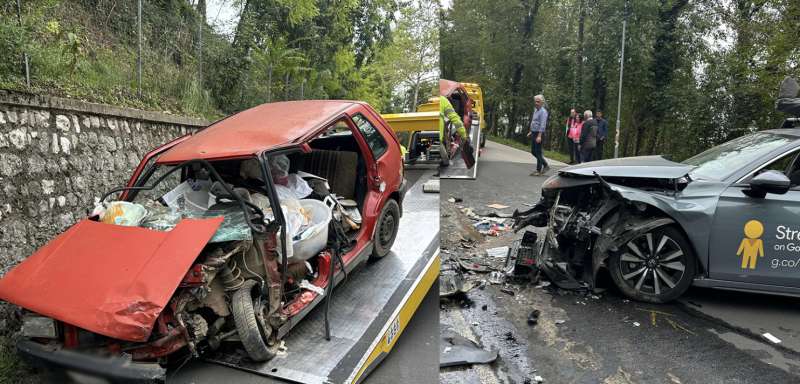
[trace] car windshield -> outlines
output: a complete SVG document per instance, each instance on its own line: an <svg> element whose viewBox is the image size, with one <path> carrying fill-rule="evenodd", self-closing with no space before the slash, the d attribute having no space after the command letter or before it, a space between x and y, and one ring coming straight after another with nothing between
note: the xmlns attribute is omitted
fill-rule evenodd
<svg viewBox="0 0 800 384"><path fill-rule="evenodd" d="M723 180L741 168L758 158L790 142L792 139L773 133L760 132L735 139L705 151L681 162L685 164L696 166L690 173L691 178L698 179Z"/></svg>

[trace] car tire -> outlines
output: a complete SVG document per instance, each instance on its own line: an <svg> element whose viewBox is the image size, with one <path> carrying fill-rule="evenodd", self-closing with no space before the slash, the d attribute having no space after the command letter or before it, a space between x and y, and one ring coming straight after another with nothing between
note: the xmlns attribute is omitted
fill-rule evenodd
<svg viewBox="0 0 800 384"><path fill-rule="evenodd" d="M372 259L381 259L389 253L397 235L399 225L400 213L400 209L398 203L393 199L388 199L381 210L376 223L373 241L374 245L372 255Z"/></svg>
<svg viewBox="0 0 800 384"><path fill-rule="evenodd" d="M676 227L671 225L656 228L640 235L621 246L617 252L612 252L609 258L609 271L614 282L623 294L630 298L638 301L654 303L664 303L674 300L680 296L689 288L696 274L697 266L697 259L691 246L685 235Z"/></svg>
<svg viewBox="0 0 800 384"><path fill-rule="evenodd" d="M269 348L267 344L267 336L265 336L266 331L263 324L258 321L255 311L254 301L260 300L260 295L256 293L258 283L254 280L247 280L242 287L237 290L233 295L231 302L232 311L236 328L242 343L247 353L251 360L259 362L270 360L276 355Z"/></svg>

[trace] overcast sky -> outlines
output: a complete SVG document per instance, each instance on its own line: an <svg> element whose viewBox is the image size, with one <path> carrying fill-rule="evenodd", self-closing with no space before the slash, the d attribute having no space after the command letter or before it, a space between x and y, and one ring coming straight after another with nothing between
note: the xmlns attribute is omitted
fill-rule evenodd
<svg viewBox="0 0 800 384"><path fill-rule="evenodd" d="M208 23L213 26L215 30L230 37L232 35L239 18L239 9L233 6L233 0L209 0L207 3L207 15L206 15Z"/></svg>

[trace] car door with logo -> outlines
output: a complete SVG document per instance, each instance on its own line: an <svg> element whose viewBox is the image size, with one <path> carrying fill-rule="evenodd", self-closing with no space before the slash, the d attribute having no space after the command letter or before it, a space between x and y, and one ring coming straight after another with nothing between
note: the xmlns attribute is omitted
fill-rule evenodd
<svg viewBox="0 0 800 384"><path fill-rule="evenodd" d="M766 165L753 174L729 186L720 197L714 219L710 244L709 276L714 279L751 283L795 287L800 287L800 186L798 150L793 150ZM744 193L750 188L749 182L755 175L768 170L775 170L785 173L792 181L791 189L784 194L767 193L764 197L751 197Z"/></svg>

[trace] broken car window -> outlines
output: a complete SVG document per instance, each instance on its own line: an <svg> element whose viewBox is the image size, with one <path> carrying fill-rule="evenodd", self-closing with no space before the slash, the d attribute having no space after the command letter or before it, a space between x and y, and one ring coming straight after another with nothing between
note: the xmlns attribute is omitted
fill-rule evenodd
<svg viewBox="0 0 800 384"><path fill-rule="evenodd" d="M326 130L323 136L338 136L351 135L352 132L347 124L344 120L340 120L332 126Z"/></svg>
<svg viewBox="0 0 800 384"><path fill-rule="evenodd" d="M375 128L369 120L360 114L353 115L353 120L366 140L372 152L375 159L379 158L387 150L387 144L380 132Z"/></svg>

